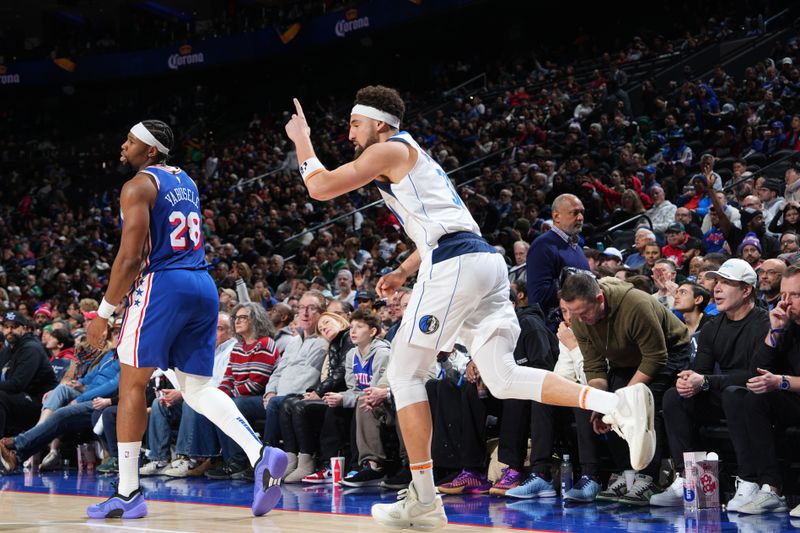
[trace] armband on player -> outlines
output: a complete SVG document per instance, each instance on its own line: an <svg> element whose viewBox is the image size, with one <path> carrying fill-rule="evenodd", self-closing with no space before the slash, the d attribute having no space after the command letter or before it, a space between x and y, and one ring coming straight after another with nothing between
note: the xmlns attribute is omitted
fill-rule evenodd
<svg viewBox="0 0 800 533"><path fill-rule="evenodd" d="M299 171L303 180L305 182L313 176L327 169L322 164L317 157L312 157L303 162L299 167Z"/></svg>
<svg viewBox="0 0 800 533"><path fill-rule="evenodd" d="M103 319L108 320L113 314L116 309L116 305L110 304L104 297L97 311L97 316Z"/></svg>

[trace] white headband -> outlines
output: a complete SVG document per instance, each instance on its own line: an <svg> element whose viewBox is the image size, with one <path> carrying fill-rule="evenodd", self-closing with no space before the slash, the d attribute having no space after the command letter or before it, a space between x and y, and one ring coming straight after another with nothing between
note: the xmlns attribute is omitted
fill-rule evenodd
<svg viewBox="0 0 800 533"><path fill-rule="evenodd" d="M130 129L130 133L134 135L138 139L149 146L156 147L158 151L166 155L169 155L169 150L155 138L151 132L140 122L135 125Z"/></svg>
<svg viewBox="0 0 800 533"><path fill-rule="evenodd" d="M356 104L352 109L351 114L358 114L375 120L382 121L394 128L399 128L400 124L400 119L393 115L373 107L360 104Z"/></svg>

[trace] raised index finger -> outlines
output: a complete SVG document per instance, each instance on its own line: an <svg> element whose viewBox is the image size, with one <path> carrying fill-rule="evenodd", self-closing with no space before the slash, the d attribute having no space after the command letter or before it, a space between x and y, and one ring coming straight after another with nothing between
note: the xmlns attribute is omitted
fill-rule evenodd
<svg viewBox="0 0 800 533"><path fill-rule="evenodd" d="M298 99L293 97L293 101L296 109L297 115L305 119L302 107Z"/></svg>

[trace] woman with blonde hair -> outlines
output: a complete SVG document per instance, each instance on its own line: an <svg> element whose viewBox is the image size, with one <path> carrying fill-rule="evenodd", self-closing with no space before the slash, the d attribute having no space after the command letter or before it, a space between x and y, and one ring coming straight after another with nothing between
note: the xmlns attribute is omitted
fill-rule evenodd
<svg viewBox="0 0 800 533"><path fill-rule="evenodd" d="M282 405L280 415L281 434L284 441L284 450L289 456L289 466L286 471L286 482L295 482L314 472L313 450L302 448L310 443L319 443L319 432L327 407L322 399L328 393L343 392L347 387L345 379L346 371L346 354L353 346L349 333L349 322L341 315L330 312L321 313L317 326L317 333L329 341L328 353L322 367L320 383L314 388L309 390L302 396L298 395L285 400Z"/></svg>

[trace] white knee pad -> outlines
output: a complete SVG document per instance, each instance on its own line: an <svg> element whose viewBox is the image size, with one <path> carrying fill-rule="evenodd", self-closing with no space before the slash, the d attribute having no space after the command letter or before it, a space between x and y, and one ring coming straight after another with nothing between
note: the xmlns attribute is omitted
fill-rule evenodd
<svg viewBox="0 0 800 533"><path fill-rule="evenodd" d="M541 401L543 381L549 372L542 369L521 366L517 364L514 358L514 342L510 333L500 329L476 351L472 357L480 373L481 378L493 396L499 399L521 399Z"/></svg>
<svg viewBox="0 0 800 533"><path fill-rule="evenodd" d="M213 384L211 377L201 376L186 373L176 369L175 371L181 390L184 401L195 411L201 414L204 414L202 406L208 404L202 401L202 398L209 395L209 391L218 390Z"/></svg>
<svg viewBox="0 0 800 533"><path fill-rule="evenodd" d="M400 346L399 351L393 343L393 353L387 371L387 376L395 403L398 410L410 405L428 400L425 386L426 378L434 357L429 351L409 346Z"/></svg>

